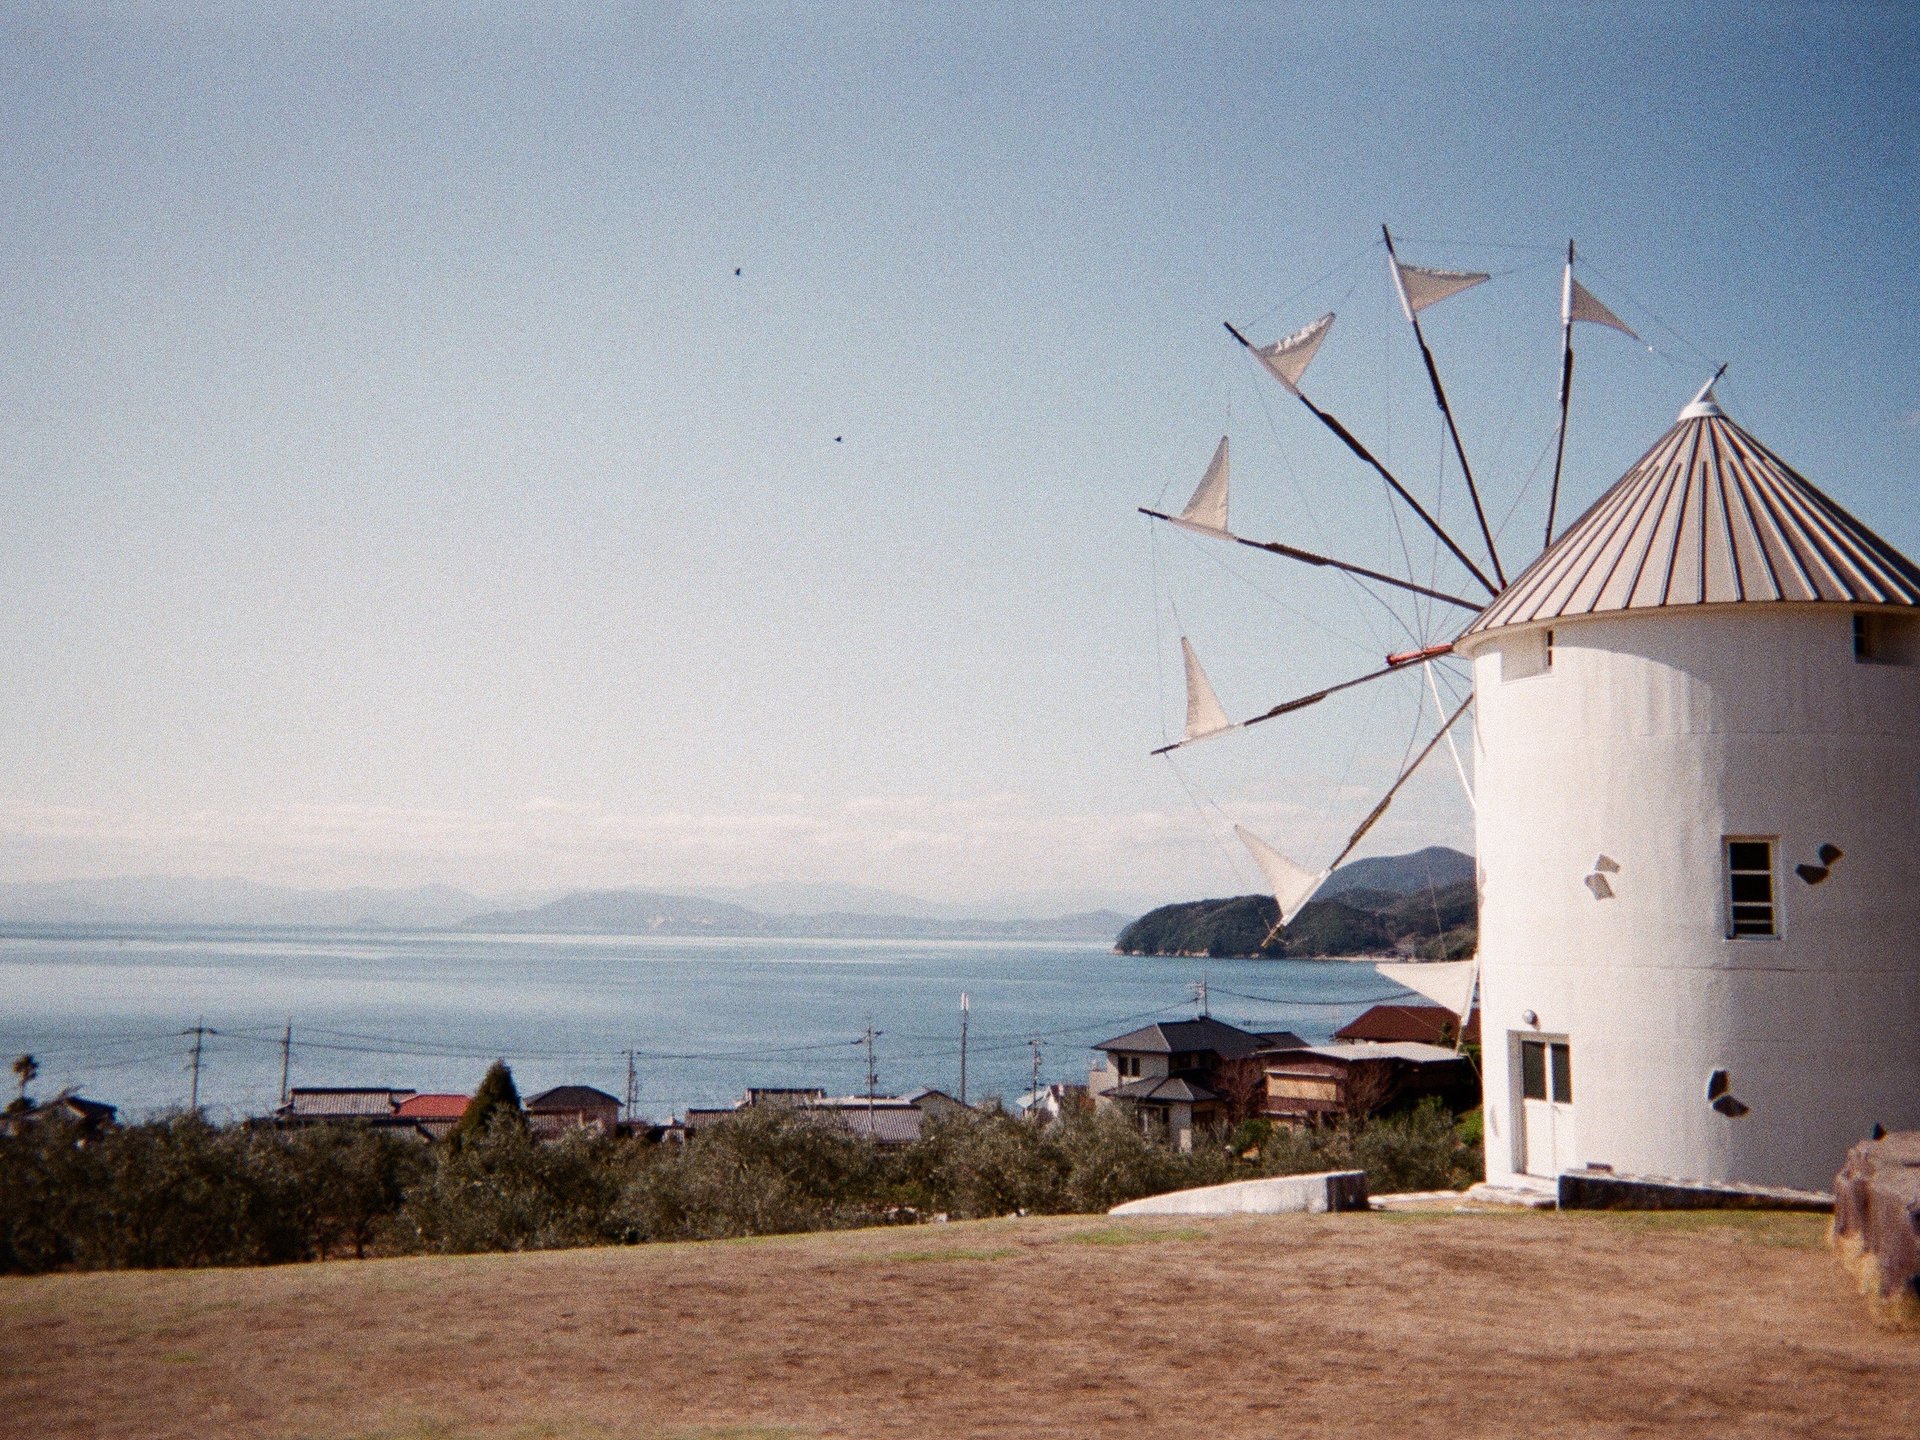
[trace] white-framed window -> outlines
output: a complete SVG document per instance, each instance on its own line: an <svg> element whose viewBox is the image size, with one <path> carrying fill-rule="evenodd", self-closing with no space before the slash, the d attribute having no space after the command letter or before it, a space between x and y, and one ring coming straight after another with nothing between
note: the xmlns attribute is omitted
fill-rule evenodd
<svg viewBox="0 0 1920 1440"><path fill-rule="evenodd" d="M1728 937L1733 938L1765 938L1779 935L1775 867L1775 840L1765 837L1727 837L1724 846L1727 881Z"/></svg>
<svg viewBox="0 0 1920 1440"><path fill-rule="evenodd" d="M1519 1045L1522 1071L1522 1095L1524 1099L1570 1104L1573 1100L1569 1042L1523 1039Z"/></svg>

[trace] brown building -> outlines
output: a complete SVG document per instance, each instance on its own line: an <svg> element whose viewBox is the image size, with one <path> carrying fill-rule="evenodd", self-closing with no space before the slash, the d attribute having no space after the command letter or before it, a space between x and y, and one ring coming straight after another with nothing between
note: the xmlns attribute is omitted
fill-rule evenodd
<svg viewBox="0 0 1920 1440"><path fill-rule="evenodd" d="M526 1101L524 1107L533 1134L541 1138L551 1138L572 1128L586 1128L610 1136L618 1131L622 1102L616 1097L590 1086L564 1085L543 1092Z"/></svg>
<svg viewBox="0 0 1920 1440"><path fill-rule="evenodd" d="M1347 1041L1321 1046L1304 1045L1265 1052L1261 1058L1265 1073L1264 1117L1288 1123L1311 1123L1405 1108L1431 1094L1456 1110L1470 1108L1479 1098L1479 1079L1468 1059L1451 1049L1418 1042Z"/></svg>
<svg viewBox="0 0 1920 1440"><path fill-rule="evenodd" d="M1377 1004L1334 1033L1335 1040L1389 1042L1410 1041L1453 1048L1458 1044L1478 1045L1480 1041L1480 1015L1477 1007L1470 1012L1462 1035L1457 1014L1441 1005L1416 1004Z"/></svg>

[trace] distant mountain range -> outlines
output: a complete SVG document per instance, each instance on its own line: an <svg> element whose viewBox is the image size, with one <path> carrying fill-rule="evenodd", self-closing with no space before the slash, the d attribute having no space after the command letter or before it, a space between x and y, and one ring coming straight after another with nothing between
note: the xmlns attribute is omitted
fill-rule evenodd
<svg viewBox="0 0 1920 1440"><path fill-rule="evenodd" d="M638 890L579 891L531 908L483 913L460 924L460 929L501 933L575 933L752 936L807 938L1011 938L1106 939L1127 923L1127 915L1105 909L1045 919L984 920L832 911L819 913L771 915L734 903Z"/></svg>
<svg viewBox="0 0 1920 1440"><path fill-rule="evenodd" d="M1110 904L1074 907L1072 893L1007 896L997 908L934 903L866 886L789 883L680 892L633 888L488 898L449 886L312 890L233 879L125 877L101 880L0 884L0 924L271 926L518 933L832 938L1113 940L1128 954L1250 954L1272 926L1272 899L1246 896L1160 907L1136 921ZM1457 947L1462 923L1471 930L1473 859L1449 848L1432 847L1411 854L1361 860L1337 870L1269 954L1370 954L1400 946ZM1436 929L1435 904L1446 923Z"/></svg>
<svg viewBox="0 0 1920 1440"><path fill-rule="evenodd" d="M536 896L510 897L510 906L450 886L303 890L236 879L122 877L102 880L0 884L0 924L269 926L403 930L459 930L492 932L765 936L828 938L1012 938L1109 940L1128 920L1126 913L1107 909L1039 915L1017 913L1038 897L1016 897L1008 902L1011 919L968 912L967 907L930 905L888 892L849 886L772 885L754 891L795 906L786 913L709 896L638 890L579 891L548 899Z"/></svg>
<svg viewBox="0 0 1920 1440"><path fill-rule="evenodd" d="M1117 954L1301 958L1391 954L1430 959L1448 959L1472 953L1477 943L1477 900L1473 858L1445 847L1431 847L1409 855L1371 858L1337 870L1282 934L1266 945L1279 911L1270 895L1251 895L1179 903L1157 908L1125 928L1115 943Z"/></svg>

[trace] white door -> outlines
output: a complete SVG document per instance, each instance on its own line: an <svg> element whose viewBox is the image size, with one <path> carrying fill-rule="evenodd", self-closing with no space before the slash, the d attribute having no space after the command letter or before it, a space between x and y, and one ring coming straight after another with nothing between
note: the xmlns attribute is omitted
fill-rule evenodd
<svg viewBox="0 0 1920 1440"><path fill-rule="evenodd" d="M1576 1165L1570 1045L1566 1039L1526 1038L1519 1040L1522 1104L1524 1171L1530 1175L1551 1178Z"/></svg>

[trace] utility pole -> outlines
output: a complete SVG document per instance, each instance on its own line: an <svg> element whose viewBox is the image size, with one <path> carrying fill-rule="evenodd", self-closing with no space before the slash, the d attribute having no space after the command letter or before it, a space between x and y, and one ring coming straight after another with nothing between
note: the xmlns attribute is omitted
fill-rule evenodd
<svg viewBox="0 0 1920 1440"><path fill-rule="evenodd" d="M193 1035L194 1041L190 1062L191 1070L190 1111L197 1114L199 1109L198 1096L203 1050L204 1036L219 1033L204 1025L204 1016L200 1021L189 1031L181 1033Z"/></svg>
<svg viewBox="0 0 1920 1440"><path fill-rule="evenodd" d="M290 1097L290 1064L293 1027L289 1017L283 1036L282 1047L282 1069L280 1087L280 1105L285 1107Z"/></svg>
<svg viewBox="0 0 1920 1440"><path fill-rule="evenodd" d="M874 1041L885 1033L874 1029L870 1018L861 1040L853 1043L859 1044L864 1043L866 1050L867 1113L870 1137L877 1138L874 1117L877 1082L877 1072L875 1065Z"/></svg>
<svg viewBox="0 0 1920 1440"><path fill-rule="evenodd" d="M1042 1067L1042 1052L1040 1039L1036 1037L1030 1040L1031 1058L1031 1077L1029 1117L1038 1119L1040 1104L1040 1090Z"/></svg>
<svg viewBox="0 0 1920 1440"><path fill-rule="evenodd" d="M1204 1018L1210 1016L1208 985L1208 979L1204 976L1198 981L1193 983L1192 987L1193 997L1196 1003L1199 1015Z"/></svg>
<svg viewBox="0 0 1920 1440"><path fill-rule="evenodd" d="M970 998L967 992L962 992L960 999L961 1018L960 1023L959 1094L958 1098L962 1104L966 1104L967 1088L968 1031L970 1012Z"/></svg>
<svg viewBox="0 0 1920 1440"><path fill-rule="evenodd" d="M625 1100L626 1110L626 1118L630 1121L637 1119L638 1086L636 1062L636 1052L631 1048L626 1051L627 1067L627 1076Z"/></svg>

